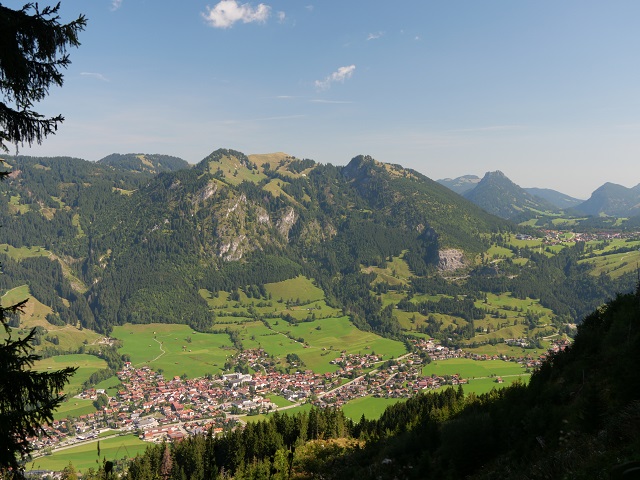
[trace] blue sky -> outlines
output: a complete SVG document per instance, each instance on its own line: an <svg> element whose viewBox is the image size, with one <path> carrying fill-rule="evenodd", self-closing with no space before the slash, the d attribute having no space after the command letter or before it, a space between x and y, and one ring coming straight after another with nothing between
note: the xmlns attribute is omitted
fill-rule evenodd
<svg viewBox="0 0 640 480"><path fill-rule="evenodd" d="M196 163L217 148L232 148L248 154L281 151L300 157L343 166L357 154L368 154L379 160L413 168L434 179L499 170L520 185L553 188L584 199L605 180L631 187L640 182L640 1L482 0L439 1L319 0L211 1L189 0L62 0L61 17L66 21L83 12L88 18L88 27L81 35L82 46L70 52L72 61L62 88L54 88L38 108L43 114L63 114L66 120L57 133L36 148L22 148L19 153L37 155L69 155L95 161L111 153L166 153ZM24 2L4 1L3 5L18 9Z"/></svg>

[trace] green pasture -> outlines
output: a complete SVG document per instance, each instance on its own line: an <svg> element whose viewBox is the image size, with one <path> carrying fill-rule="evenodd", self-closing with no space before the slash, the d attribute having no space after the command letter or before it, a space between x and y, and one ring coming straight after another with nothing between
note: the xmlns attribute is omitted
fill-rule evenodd
<svg viewBox="0 0 640 480"><path fill-rule="evenodd" d="M313 404L307 403L290 408L280 409L279 408L279 412L291 416L304 412L310 411ZM261 414L259 415L248 415L240 417L240 419L246 422L256 422L264 420L269 418L269 414Z"/></svg>
<svg viewBox="0 0 640 480"><path fill-rule="evenodd" d="M554 218L551 223L555 226L560 226L558 225L567 226L574 226L579 224L580 220L583 220L587 218L568 218L560 217L558 218Z"/></svg>
<svg viewBox="0 0 640 480"><path fill-rule="evenodd" d="M29 247L24 246L17 248L7 244L0 244L0 251L16 261L19 261L27 258L44 256L46 257L50 255L50 252L44 248L35 246Z"/></svg>
<svg viewBox="0 0 640 480"><path fill-rule="evenodd" d="M294 405L294 403L278 395L271 395L268 398L272 403L276 404L278 408L285 407L292 405Z"/></svg>
<svg viewBox="0 0 640 480"><path fill-rule="evenodd" d="M491 319L479 320L475 320L473 325L477 328L481 327L490 330L486 333L478 333L473 337L472 341L479 342L485 342L491 339L520 338L526 336L528 326L520 324L514 325L510 321L510 325L499 328L498 327L501 321L503 325L510 320L489 318Z"/></svg>
<svg viewBox="0 0 640 480"><path fill-rule="evenodd" d="M273 300L281 299L286 300L305 302L319 301L324 299L324 294L323 290L316 286L313 281L303 276L299 276L295 278L275 283L264 284L266 291L272 295Z"/></svg>
<svg viewBox="0 0 640 480"><path fill-rule="evenodd" d="M563 249L567 247L567 245L563 244L558 244L554 245L551 245L546 247L545 249L547 249L551 251L551 253L555 255L556 254L563 250Z"/></svg>
<svg viewBox="0 0 640 480"><path fill-rule="evenodd" d="M61 350L76 350L82 345L92 345L98 342L101 337L98 333L87 329L80 329L71 325L57 326L50 323L46 320L46 315L52 312L49 307L41 303L35 298L31 296L27 285L23 285L12 289L5 293L1 300L3 306L11 305L28 298L27 302L23 308L23 312L20 316L20 327L12 329L12 336L24 336L33 328L37 326L44 328L47 332L45 336L54 336L58 337L58 345L54 345ZM35 346L36 353L44 348L48 346L55 346L44 339L41 345ZM6 334L1 330L0 338L5 338Z"/></svg>
<svg viewBox="0 0 640 480"><path fill-rule="evenodd" d="M97 357L86 354L73 354L71 355L61 355L39 360L34 365L34 370L41 371L55 371L69 366L74 367L78 367L78 369L65 387L64 392L68 394L72 395L81 391L82 385L96 371L107 368L107 363L103 360Z"/></svg>
<svg viewBox="0 0 640 480"><path fill-rule="evenodd" d="M222 170L224 177L224 181L232 185L238 185L244 181L255 183L258 183L267 176L257 170L250 170L241 164L240 161L232 157L224 156L218 161L213 161L209 163L209 172L215 175L219 168Z"/></svg>
<svg viewBox="0 0 640 480"><path fill-rule="evenodd" d="M471 379L468 384L462 385L465 394L473 393L479 395L489 392L494 389L499 389L507 387L518 381L525 383L528 383L531 374L522 373L524 374L506 376L500 377L503 379L503 383L497 383L495 378L483 378Z"/></svg>
<svg viewBox="0 0 640 480"><path fill-rule="evenodd" d="M379 398L371 396L367 396L365 397L359 397L348 402L341 408L346 417L350 418L355 422L359 421L363 414L367 420L376 420L383 414L387 407L407 400L402 398Z"/></svg>
<svg viewBox="0 0 640 480"><path fill-rule="evenodd" d="M594 276L599 276L604 274L608 275L612 278L618 278L624 274L636 271L640 260L640 251L635 250L630 252L607 254L585 259L579 260L580 265L586 263L590 264L594 267L589 273Z"/></svg>
<svg viewBox="0 0 640 480"><path fill-rule="evenodd" d="M427 318L426 316L421 314L418 312L407 312L400 310L395 310L393 314L398 320L399 323L403 330L408 331L417 330L420 325L424 324Z"/></svg>
<svg viewBox="0 0 640 480"><path fill-rule="evenodd" d="M393 286L407 285L412 274L406 261L401 257L393 257L385 262L385 266L383 267L376 266L362 267L362 271L366 273L375 273L377 276L373 283L385 282Z"/></svg>
<svg viewBox="0 0 640 480"><path fill-rule="evenodd" d="M490 258L510 258L514 256L514 253L509 249L505 247L493 245L487 250L486 255Z"/></svg>
<svg viewBox="0 0 640 480"><path fill-rule="evenodd" d="M338 367L328 363L338 355L337 351L332 354L315 346L307 347L296 340L301 334L300 327L291 325L284 321L278 319L269 321L274 329L268 329L261 323L246 329L246 332L241 333L244 348L262 348L269 354L281 360L282 365L286 364L284 360L287 354L297 354L304 363L304 366L300 366L300 370L310 369L317 373L335 372ZM293 335L293 339L288 337Z"/></svg>
<svg viewBox="0 0 640 480"><path fill-rule="evenodd" d="M81 229L80 215L77 213L73 215L72 220L72 224L77 230L77 237L83 237L85 236L85 232Z"/></svg>
<svg viewBox="0 0 640 480"><path fill-rule="evenodd" d="M30 296L29 288L28 285L21 285L23 286L16 287L4 293L1 298L2 305L5 306L13 305L21 301Z"/></svg>
<svg viewBox="0 0 640 480"><path fill-rule="evenodd" d="M290 183L278 178L277 179L273 179L263 186L263 190L271 193L275 197L282 195L290 198L290 196L284 192L282 188Z"/></svg>
<svg viewBox="0 0 640 480"><path fill-rule="evenodd" d="M380 295L382 303L383 308L391 304L395 305L395 304L399 303L402 299L406 297L406 293L393 291L389 291Z"/></svg>
<svg viewBox="0 0 640 480"><path fill-rule="evenodd" d="M77 446L55 452L51 455L36 458L35 460L27 465L27 469L40 469L56 471L62 471L71 462L77 471L86 472L91 468L96 469L102 465L103 458L109 461L119 460L125 458L133 458L138 454L143 453L150 443L144 442L134 435L130 434L125 436L118 436L100 440L100 457L97 452L98 442L85 442ZM99 463L95 463L97 459Z"/></svg>
<svg viewBox="0 0 640 480"><path fill-rule="evenodd" d="M209 373L216 374L221 372L227 356L235 352L228 335L220 333L201 333L195 332L189 327L185 325L167 324L127 324L113 328L112 336L122 341L122 347L118 352L129 355L134 366L147 365L154 370L162 370L166 378L185 374L191 378L204 376Z"/></svg>
<svg viewBox="0 0 640 480"><path fill-rule="evenodd" d="M541 239L535 238L531 240L520 240L515 238L515 235L513 235L508 242L510 245L521 248L529 247L531 249L543 247L543 240Z"/></svg>
<svg viewBox="0 0 640 480"><path fill-rule="evenodd" d="M473 353L480 355L494 356L495 355L504 355L508 357L513 357L517 358L530 356L532 358L539 358L540 355L547 352L540 350L525 349L521 347L511 346L504 343L498 343L495 345L488 344L473 348L465 346L464 349L466 352ZM479 340L479 337L475 338Z"/></svg>
<svg viewBox="0 0 640 480"><path fill-rule="evenodd" d="M311 347L331 349L339 351L345 350L349 353L370 353L374 351L386 359L399 356L406 353L403 343L381 337L371 332L364 332L358 329L350 322L348 317L343 317L324 319L299 324L291 330L294 337L302 337Z"/></svg>
<svg viewBox="0 0 640 480"><path fill-rule="evenodd" d="M463 358L455 358L446 360L434 361L423 367L422 374L428 376L435 374L441 376L458 374L466 379L481 378L495 376L518 375L525 373L524 368L518 363L499 360L493 360L479 361Z"/></svg>
<svg viewBox="0 0 640 480"><path fill-rule="evenodd" d="M538 221L538 219L537 218L533 218L526 221L519 223L519 225L524 226L529 226L534 227L537 225Z"/></svg>
<svg viewBox="0 0 640 480"><path fill-rule="evenodd" d="M526 314L527 309L535 313L540 313L544 315L543 320L546 318L549 319L554 315L551 310L542 306L539 300L530 298L520 299L513 297L510 292L499 294L487 293L487 297L486 304L483 299L475 302L476 307L480 308L499 309L502 313L506 313L508 318L513 318L517 317L518 313ZM522 313L513 309L522 309Z"/></svg>
<svg viewBox="0 0 640 480"><path fill-rule="evenodd" d="M97 411L91 399L80 399L71 397L65 402L61 404L54 414L54 419L58 420L73 417L78 417Z"/></svg>
<svg viewBox="0 0 640 480"><path fill-rule="evenodd" d="M303 322L293 325L281 319L267 319L272 329L268 329L262 325L247 329L248 340L243 339L243 344L247 349L257 345L268 353L277 357L283 358L289 353L296 353L305 364L305 368L310 369L317 373L324 373L336 371L337 367L328 363L337 357L343 349L348 353L375 353L381 355L386 359L399 356L406 353L404 345L400 342L383 338L373 333L360 331L349 321L348 317L322 319L310 322ZM306 344L297 342L301 337Z"/></svg>
<svg viewBox="0 0 640 480"><path fill-rule="evenodd" d="M415 304L421 303L429 301L436 302L443 298L452 299L454 297L450 295L438 294L433 295L421 294L414 294L410 301Z"/></svg>
<svg viewBox="0 0 640 480"><path fill-rule="evenodd" d="M640 248L640 240L614 239L603 241L594 240L596 241L587 242L587 247L593 247L593 253L599 255L606 254L620 248L627 247Z"/></svg>
<svg viewBox="0 0 640 480"><path fill-rule="evenodd" d="M30 211L30 205L20 203L22 197L18 194L11 197L9 201L10 212L8 213L15 214L24 214Z"/></svg>
<svg viewBox="0 0 640 480"><path fill-rule="evenodd" d="M113 396L117 393L118 387L121 383L119 379L115 375L95 385L95 389L104 389L109 396Z"/></svg>

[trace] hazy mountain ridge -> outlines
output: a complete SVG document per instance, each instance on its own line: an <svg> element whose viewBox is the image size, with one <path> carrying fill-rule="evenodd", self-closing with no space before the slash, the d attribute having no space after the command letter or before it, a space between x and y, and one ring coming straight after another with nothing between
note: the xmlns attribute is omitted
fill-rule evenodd
<svg viewBox="0 0 640 480"><path fill-rule="evenodd" d="M487 211L502 218L512 219L534 211L552 211L557 210L555 206L546 200L536 196L532 195L514 183L509 179L500 171L496 171L487 173L474 189L465 192L464 197L483 208Z"/></svg>
<svg viewBox="0 0 640 480"><path fill-rule="evenodd" d="M630 188L608 182L603 185L594 191L589 199L575 207L576 210L584 214L597 216L602 215L621 217L630 217L640 215L640 184Z"/></svg>
<svg viewBox="0 0 640 480"><path fill-rule="evenodd" d="M584 200L578 199L552 189L544 188L531 187L529 188L524 188L525 191L533 195L543 199L553 204L556 208L563 209L571 208L584 202Z"/></svg>
<svg viewBox="0 0 640 480"><path fill-rule="evenodd" d="M501 171L503 183L501 186L497 180L500 176L493 175L493 181L482 183L481 179L474 175L466 175L452 179L448 178L436 180L441 184L495 214L504 218L513 219L517 218L525 212L535 210L567 210L571 213L581 215L623 217L632 217L640 215L640 184L630 188L609 182L604 184L593 192L588 200L581 200L552 189L535 187L521 188L509 180L509 182L504 181L507 177ZM492 174L498 172L489 172L485 176ZM474 192L479 185L481 189Z"/></svg>
<svg viewBox="0 0 640 480"><path fill-rule="evenodd" d="M480 182L481 178L475 175L465 175L451 179L451 178L440 179L436 181L457 193L461 195L470 190L476 187L479 182Z"/></svg>

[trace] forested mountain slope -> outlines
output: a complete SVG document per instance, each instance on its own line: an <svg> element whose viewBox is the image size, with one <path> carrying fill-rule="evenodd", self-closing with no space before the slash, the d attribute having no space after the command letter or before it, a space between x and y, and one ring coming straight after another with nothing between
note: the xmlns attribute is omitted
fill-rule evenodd
<svg viewBox="0 0 640 480"><path fill-rule="evenodd" d="M114 153L103 158L96 163L106 165L125 170L129 170L135 172L144 172L152 174L189 168L190 166L185 160L172 156L157 154L120 154Z"/></svg>
<svg viewBox="0 0 640 480"><path fill-rule="evenodd" d="M192 168L179 169L181 162L154 155L111 156L98 163L68 158L6 157L11 176L1 187L1 219L5 244L15 247L40 246L52 254L66 273L73 295L62 296L54 310L59 316L105 332L124 322L182 322L202 330L210 327L215 319L198 293L201 288L213 292L291 278L303 272L317 280L330 299L345 307L358 326L392 334L398 328L370 292L370 280L361 271L361 266L382 264L388 257L403 255L416 276L435 272L442 247L457 247L470 258L487 248L489 234L514 228L422 175L395 165L380 164L369 157L357 157L344 168L279 154L248 157L238 151L217 150ZM17 261L14 276L6 279L7 285L27 277ZM46 270L49 257L32 260ZM177 170L153 174L164 167Z"/></svg>

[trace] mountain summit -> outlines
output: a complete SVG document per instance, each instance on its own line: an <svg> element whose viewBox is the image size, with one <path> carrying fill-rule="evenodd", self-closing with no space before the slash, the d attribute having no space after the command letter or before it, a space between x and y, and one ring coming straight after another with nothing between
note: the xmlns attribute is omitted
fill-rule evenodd
<svg viewBox="0 0 640 480"><path fill-rule="evenodd" d="M500 217L507 219L513 219L527 213L534 211L553 211L557 210L555 206L549 202L539 197L532 195L506 177L504 173L500 171L487 172L483 178L475 188L464 194L464 197L491 213Z"/></svg>
<svg viewBox="0 0 640 480"><path fill-rule="evenodd" d="M640 183L634 187L630 188L608 182L603 185L594 191L589 199L574 208L578 211L588 215L602 215L622 217L630 217L640 214Z"/></svg>

